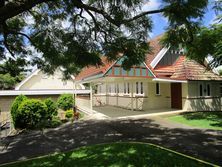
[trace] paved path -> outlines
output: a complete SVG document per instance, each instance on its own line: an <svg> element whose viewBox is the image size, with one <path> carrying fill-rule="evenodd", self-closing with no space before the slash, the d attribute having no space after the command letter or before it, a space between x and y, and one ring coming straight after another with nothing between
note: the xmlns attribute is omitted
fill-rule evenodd
<svg viewBox="0 0 222 167"><path fill-rule="evenodd" d="M119 141L136 141L147 142L157 144L204 160L220 165L222 165L222 131L205 130L197 129L188 129L179 125L174 124L174 126L157 117L153 118L150 117L145 119L103 120L92 121L94 120L83 121L73 124L67 124L57 129L45 131L43 135L40 131L30 132L24 132L24 133L14 137L9 137L4 140L5 147L0 149L0 163L3 163L33 157L50 153L57 151L65 151L82 146L100 143L105 143Z"/></svg>

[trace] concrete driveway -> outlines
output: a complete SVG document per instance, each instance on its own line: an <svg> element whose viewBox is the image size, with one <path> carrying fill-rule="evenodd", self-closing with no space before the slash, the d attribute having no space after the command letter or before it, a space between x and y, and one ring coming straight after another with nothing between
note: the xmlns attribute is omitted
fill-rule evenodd
<svg viewBox="0 0 222 167"><path fill-rule="evenodd" d="M165 113L165 114L173 112L183 112L182 110L170 109L164 109L148 110L142 111L134 110L134 111L118 107L110 106L100 106L98 107L93 107L93 110L103 114L111 118L125 118L139 116L143 116L143 117L147 115L157 115L161 113Z"/></svg>
<svg viewBox="0 0 222 167"><path fill-rule="evenodd" d="M137 141L157 144L167 148L213 163L220 165L222 165L222 161L221 157L222 153L222 131L207 130L199 129L191 129L174 124L174 126L163 121L157 117L153 118L149 117L150 118L138 119L123 119L113 120L115 119L79 121L73 124L69 123L60 127L60 128L48 130L43 133L40 131L35 131L25 132L17 136L5 138L2 142L0 157L0 163L4 163L12 161L24 159L52 153L56 151L67 151L82 146L102 143L126 141Z"/></svg>

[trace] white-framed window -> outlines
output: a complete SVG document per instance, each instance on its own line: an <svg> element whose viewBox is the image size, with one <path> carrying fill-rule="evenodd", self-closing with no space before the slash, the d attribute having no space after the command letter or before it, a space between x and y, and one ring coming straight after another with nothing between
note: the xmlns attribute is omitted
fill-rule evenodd
<svg viewBox="0 0 222 167"><path fill-rule="evenodd" d="M156 86L156 95L160 95L160 85L157 81Z"/></svg>
<svg viewBox="0 0 222 167"><path fill-rule="evenodd" d="M136 82L136 94L142 95L143 94L144 94L143 82Z"/></svg>
<svg viewBox="0 0 222 167"><path fill-rule="evenodd" d="M124 91L124 94L130 94L130 84L126 82L124 82L124 89L123 87Z"/></svg>
<svg viewBox="0 0 222 167"><path fill-rule="evenodd" d="M130 83L127 83L127 94L130 94Z"/></svg>
<svg viewBox="0 0 222 167"><path fill-rule="evenodd" d="M203 97L204 96L211 96L211 84L209 83L204 82L200 82L198 86L199 96Z"/></svg>

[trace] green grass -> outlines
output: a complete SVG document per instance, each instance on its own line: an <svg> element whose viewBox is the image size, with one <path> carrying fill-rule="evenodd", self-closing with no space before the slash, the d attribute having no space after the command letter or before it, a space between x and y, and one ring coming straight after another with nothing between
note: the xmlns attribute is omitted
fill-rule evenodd
<svg viewBox="0 0 222 167"><path fill-rule="evenodd" d="M211 166L211 165L174 152L160 147L149 144L141 143L113 143L111 144L103 144L90 146L86 147L82 147L78 149L64 153L59 153L26 161L13 163L15 164L6 165L3 167L64 167L74 167L72 166L81 167L94 167L92 166L105 167L109 166L112 167L135 167L133 166L142 167L164 167L168 166L172 167L177 166L189 167L204 166Z"/></svg>
<svg viewBox="0 0 222 167"><path fill-rule="evenodd" d="M210 129L218 130L222 130L222 112L195 112L191 113L186 113L174 116L171 116L166 119L168 119L172 121L180 123L191 126L196 127Z"/></svg>

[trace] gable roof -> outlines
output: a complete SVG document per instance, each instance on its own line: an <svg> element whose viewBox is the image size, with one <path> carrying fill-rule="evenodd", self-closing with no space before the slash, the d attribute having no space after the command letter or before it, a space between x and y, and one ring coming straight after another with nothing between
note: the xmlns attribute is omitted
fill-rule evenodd
<svg viewBox="0 0 222 167"><path fill-rule="evenodd" d="M102 57L102 61L103 65L99 66L91 66L83 68L81 72L76 76L75 80L81 80L85 78L93 76L99 74L105 74L108 69L109 69L111 65L115 63L115 61L109 62L111 61L109 61L104 57Z"/></svg>
<svg viewBox="0 0 222 167"><path fill-rule="evenodd" d="M194 60L187 59L183 59L185 60L179 64L175 67L175 72L170 78L174 79L183 80L222 80L222 77L214 73L210 70L206 70L208 69L203 65L202 65Z"/></svg>
<svg viewBox="0 0 222 167"><path fill-rule="evenodd" d="M150 51L152 52L146 55L146 59L145 63L148 65L152 64L151 63L155 58L158 54L163 48L160 44L160 39L162 38L163 34L159 35L149 41L150 46L152 50Z"/></svg>
<svg viewBox="0 0 222 167"><path fill-rule="evenodd" d="M17 85L16 84L15 90L19 90L21 87L22 86L27 82L34 76L38 74L40 71L39 69L35 69L31 74L24 79Z"/></svg>
<svg viewBox="0 0 222 167"><path fill-rule="evenodd" d="M185 55L180 55L175 62L171 65L162 66L158 65L158 64L166 54L169 49L164 47L160 44L160 39L162 38L163 34L162 34L152 39L151 39L149 43L152 49L152 52L146 55L145 66L146 64L147 69L151 71L151 72L155 78L164 78L174 80L222 80L222 77L221 77L214 73L210 70L207 71L205 66L202 65L193 60L186 59ZM109 62L108 62L104 56L102 60L102 61L104 65L99 67L91 66L83 69L80 73L76 78L76 80L81 80L85 78L88 78L93 77L97 75L101 77L105 75L108 70L114 66L117 61Z"/></svg>

